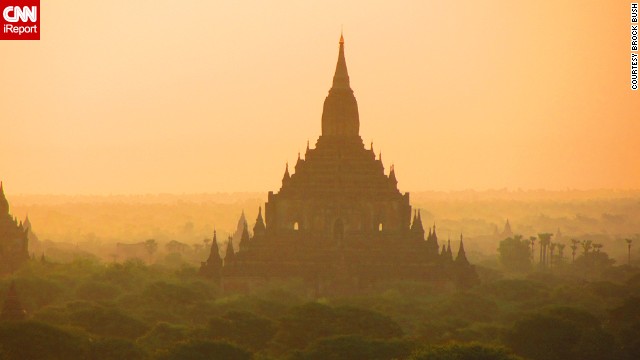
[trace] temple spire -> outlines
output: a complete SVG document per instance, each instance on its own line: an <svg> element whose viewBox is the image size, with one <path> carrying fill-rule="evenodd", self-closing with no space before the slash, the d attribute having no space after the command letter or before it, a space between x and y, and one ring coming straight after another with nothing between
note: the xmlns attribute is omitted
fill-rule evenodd
<svg viewBox="0 0 640 360"><path fill-rule="evenodd" d="M219 247L217 241L217 236L215 228L212 242L210 250L210 254L208 259L207 262L218 262L221 264L222 260L219 253Z"/></svg>
<svg viewBox="0 0 640 360"><path fill-rule="evenodd" d="M250 237L248 229L248 225L246 221L245 221L243 225L243 228L239 244L240 250L245 250L250 247Z"/></svg>
<svg viewBox="0 0 640 360"><path fill-rule="evenodd" d="M339 44L339 54L335 72L333 79L333 84L332 89L350 89L350 85L348 73L344 51L344 38L341 33Z"/></svg>
<svg viewBox="0 0 640 360"><path fill-rule="evenodd" d="M259 212L256 221L256 223L253 229L254 235L254 237L259 237L263 236L266 230L266 228L262 214L261 207L260 205L259 210Z"/></svg>
<svg viewBox="0 0 640 360"><path fill-rule="evenodd" d="M226 252L224 260L224 266L231 265L234 261L235 257L235 253L233 243L233 238L229 235L228 239Z"/></svg>
<svg viewBox="0 0 640 360"><path fill-rule="evenodd" d="M284 185L290 180L290 176L288 168L288 163L287 161L285 169L285 173L284 173L282 181L283 185Z"/></svg>
<svg viewBox="0 0 640 360"><path fill-rule="evenodd" d="M396 186L398 181L397 180L395 173L394 165L392 163L390 170L389 176L389 180L393 186Z"/></svg>
<svg viewBox="0 0 640 360"><path fill-rule="evenodd" d="M455 261L457 262L455 263L469 264L467 257L466 259L466 254L464 248L463 240L463 236L461 233L460 238L460 244L458 253Z"/></svg>
<svg viewBox="0 0 640 360"><path fill-rule="evenodd" d="M334 75L332 86L327 97L324 102L322 120L322 135L327 136L350 137L354 138L359 137L359 116L357 102L350 86L350 81L346 63L344 45L344 37L341 35L339 43L339 52Z"/></svg>

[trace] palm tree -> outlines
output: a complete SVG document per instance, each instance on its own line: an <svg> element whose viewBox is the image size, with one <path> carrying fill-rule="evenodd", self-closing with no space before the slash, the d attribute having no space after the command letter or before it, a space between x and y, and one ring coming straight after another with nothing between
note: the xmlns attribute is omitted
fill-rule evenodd
<svg viewBox="0 0 640 360"><path fill-rule="evenodd" d="M631 251L632 239L627 238L625 240L628 246L628 264L630 267L631 263Z"/></svg>
<svg viewBox="0 0 640 360"><path fill-rule="evenodd" d="M563 261L564 257L564 249L566 245L564 244L557 244L557 245L559 252L559 262L561 263L565 262Z"/></svg>
<svg viewBox="0 0 640 360"><path fill-rule="evenodd" d="M575 261L575 256L577 251L578 245L580 242L579 240L575 239L571 239L571 243L572 243L570 247L572 250L572 263L576 262Z"/></svg>
<svg viewBox="0 0 640 360"><path fill-rule="evenodd" d="M594 252L599 253L601 248L603 247L603 245L599 243L595 243L591 246L593 246Z"/></svg>
<svg viewBox="0 0 640 360"><path fill-rule="evenodd" d="M550 233L541 233L537 235L540 240L540 262L542 266L546 266L548 262L547 251L548 246L551 242L551 237L554 235Z"/></svg>
<svg viewBox="0 0 640 360"><path fill-rule="evenodd" d="M157 251L158 245L155 239L149 239L145 241L144 245L147 252L148 252L150 261L153 254Z"/></svg>
<svg viewBox="0 0 640 360"><path fill-rule="evenodd" d="M534 258L534 247L536 239L536 237L535 236L531 236L529 239L529 240L531 244L531 260L533 264Z"/></svg>
<svg viewBox="0 0 640 360"><path fill-rule="evenodd" d="M592 241L590 240L583 240L581 244L583 249L583 255L586 256L591 248L592 248Z"/></svg>

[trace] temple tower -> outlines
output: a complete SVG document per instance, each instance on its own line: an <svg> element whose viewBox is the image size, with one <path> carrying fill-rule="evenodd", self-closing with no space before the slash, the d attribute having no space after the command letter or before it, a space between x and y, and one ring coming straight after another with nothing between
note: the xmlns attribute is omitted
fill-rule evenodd
<svg viewBox="0 0 640 360"><path fill-rule="evenodd" d="M392 166L387 176L381 158L376 159L372 148L366 149L359 134L360 125L357 102L351 87L346 63L344 37L340 35L339 50L332 86L324 102L322 118L322 132L314 148L307 147L303 158L299 155L293 172L286 166L279 193L270 192L265 207L266 237L315 239L318 243L329 246L378 237L393 239L404 238L410 232L411 212L408 193L401 194L397 186L396 170Z"/></svg>

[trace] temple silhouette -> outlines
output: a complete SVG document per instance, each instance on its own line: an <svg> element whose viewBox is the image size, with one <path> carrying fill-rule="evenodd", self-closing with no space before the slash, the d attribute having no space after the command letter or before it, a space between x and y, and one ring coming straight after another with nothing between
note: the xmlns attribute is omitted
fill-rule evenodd
<svg viewBox="0 0 640 360"><path fill-rule="evenodd" d="M246 224L238 250L235 254L231 237L227 242L224 260L220 254L215 234L209 259L201 265L201 274L220 281L225 289L246 289L257 283L282 278L301 278L321 292L341 292L369 287L377 282L391 280L443 281L465 286L474 284L478 278L474 268L467 260L461 238L458 253L454 261L450 243L440 251L435 224L426 237L419 210L412 213L409 193L401 193L398 188L395 170L393 164L386 175L381 153L376 157L372 143L367 149L359 133L360 122L357 101L351 88L345 57L344 38L340 35L338 59L332 85L324 102L322 117L322 132L313 149L308 144L303 158L299 155L292 172L286 164L281 189L277 193L269 192L263 215L261 207L251 237Z"/></svg>
<svg viewBox="0 0 640 360"><path fill-rule="evenodd" d="M27 222L26 227L21 220L19 223L16 218L11 216L9 209L9 204L4 192L4 188L2 182L0 182L0 274L8 273L16 270L21 265L29 259L28 246L28 236L30 224L27 217Z"/></svg>

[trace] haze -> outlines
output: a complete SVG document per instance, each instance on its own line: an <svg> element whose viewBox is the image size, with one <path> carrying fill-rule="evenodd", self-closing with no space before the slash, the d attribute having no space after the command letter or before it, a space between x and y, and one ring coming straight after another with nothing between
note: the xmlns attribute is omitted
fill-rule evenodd
<svg viewBox="0 0 640 360"><path fill-rule="evenodd" d="M376 151L381 150L387 168L394 163L402 191L508 188L583 189L603 188L636 189L640 186L639 93L629 90L629 1L520 3L501 1L484 2L370 1L285 1L269 2L137 1L82 2L62 1L42 3L42 41L7 41L0 43L0 100L2 136L0 143L0 175L9 194L54 193L73 194L226 192L277 190L286 162L293 162L309 140L313 146L319 134L322 103L330 86L337 55L340 30L344 25L347 64L360 110L361 134L366 144L373 140Z"/></svg>

